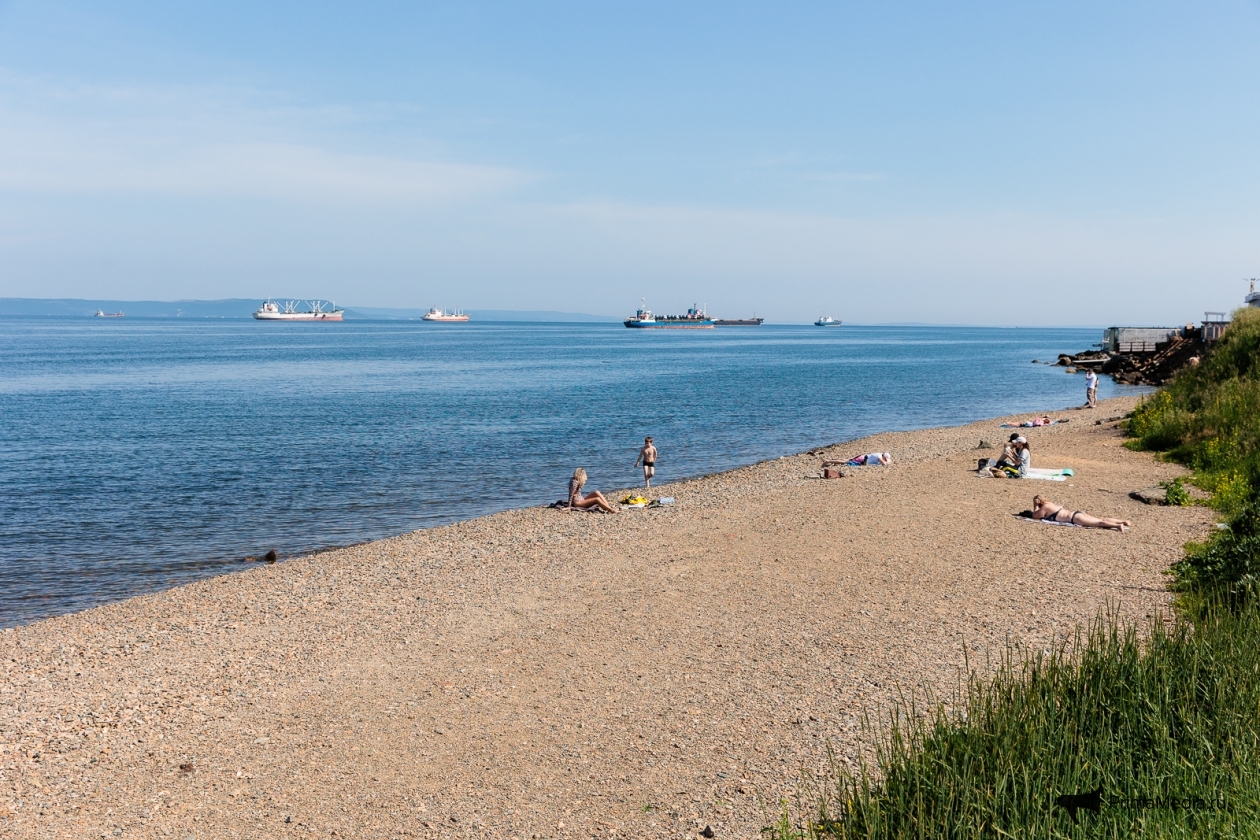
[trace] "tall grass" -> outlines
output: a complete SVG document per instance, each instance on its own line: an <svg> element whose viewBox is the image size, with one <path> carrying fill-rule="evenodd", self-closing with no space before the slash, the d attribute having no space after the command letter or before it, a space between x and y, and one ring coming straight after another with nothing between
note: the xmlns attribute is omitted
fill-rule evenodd
<svg viewBox="0 0 1260 840"><path fill-rule="evenodd" d="M1069 644L1049 653L1009 653L993 675L969 674L952 713L939 704L923 717L907 702L892 711L878 731L875 766L837 772L834 783L800 813L787 812L766 832L780 840L808 837L864 838L1089 837L1260 837L1260 600L1253 596L1260 588L1260 310L1243 310L1212 353L1139 405L1128 423L1134 448L1158 451L1195 469L1193 482L1213 492L1212 504L1229 517L1228 529L1189 551L1173 570L1181 596L1175 614L1144 626L1106 614ZM1065 807L1083 801L1058 797L1098 793L1098 810Z"/></svg>
<svg viewBox="0 0 1260 840"><path fill-rule="evenodd" d="M1145 632L1112 616L1101 618L1069 647L1038 655L1008 655L994 676L971 675L961 698L965 712L951 713L938 706L932 716L916 718L907 706L896 711L876 749L877 771L843 772L807 816L785 815L770 833L781 840L805 837L867 838L1102 837L1260 837L1260 740L1260 646L1260 611L1250 606L1240 613L1206 608L1202 622L1154 620ZM1057 802L1060 796L1100 791L1100 809L1071 811Z"/></svg>

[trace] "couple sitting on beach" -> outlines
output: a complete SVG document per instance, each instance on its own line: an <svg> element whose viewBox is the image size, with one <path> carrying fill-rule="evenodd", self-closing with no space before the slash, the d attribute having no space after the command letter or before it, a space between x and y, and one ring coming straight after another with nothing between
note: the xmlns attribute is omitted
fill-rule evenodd
<svg viewBox="0 0 1260 840"><path fill-rule="evenodd" d="M980 473L999 478L1020 478L1027 477L1031 468L1031 452L1027 439L1018 434L1012 434L1004 447L1002 455L994 462L985 464L980 467Z"/></svg>

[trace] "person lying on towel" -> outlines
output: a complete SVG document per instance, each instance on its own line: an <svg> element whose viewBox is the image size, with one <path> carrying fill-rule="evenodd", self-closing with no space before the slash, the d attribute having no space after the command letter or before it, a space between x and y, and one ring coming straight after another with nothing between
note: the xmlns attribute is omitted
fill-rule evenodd
<svg viewBox="0 0 1260 840"><path fill-rule="evenodd" d="M854 457L844 463L848 466L886 465L891 462L891 455L887 452L881 453L873 453Z"/></svg>
<svg viewBox="0 0 1260 840"><path fill-rule="evenodd" d="M1132 524L1127 520L1095 517L1078 510L1070 511L1065 507L1054 503L1037 494L1033 500L1032 519L1064 523L1090 528L1099 528L1117 530L1122 532L1126 531Z"/></svg>

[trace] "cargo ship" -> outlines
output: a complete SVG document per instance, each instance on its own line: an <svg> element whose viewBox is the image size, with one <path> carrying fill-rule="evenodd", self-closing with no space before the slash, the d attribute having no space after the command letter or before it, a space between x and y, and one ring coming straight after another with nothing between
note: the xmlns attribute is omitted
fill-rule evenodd
<svg viewBox="0 0 1260 840"><path fill-rule="evenodd" d="M327 304L332 308L328 311L324 311L325 302L316 300L306 302L307 310L299 311L297 307L299 302L295 301L286 301L282 306L269 298L252 314L256 320L281 321L343 321L343 310L337 309L335 304Z"/></svg>
<svg viewBox="0 0 1260 840"><path fill-rule="evenodd" d="M749 319L718 319L713 322L717 326L760 326L765 319L754 317Z"/></svg>
<svg viewBox="0 0 1260 840"><path fill-rule="evenodd" d="M107 313L100 309L99 308L93 317L114 318L120 318L124 317L124 312L120 311L115 313Z"/></svg>
<svg viewBox="0 0 1260 840"><path fill-rule="evenodd" d="M649 310L641 306L634 316L625 320L624 325L629 328L682 329L712 329L716 323L706 315L703 309L694 304L684 316L657 316Z"/></svg>
<svg viewBox="0 0 1260 840"><path fill-rule="evenodd" d="M826 327L836 327L841 326L842 322L827 316L823 316L813 323L815 326Z"/></svg>
<svg viewBox="0 0 1260 840"><path fill-rule="evenodd" d="M458 310L447 312L444 309L432 308L421 318L425 321L451 323L461 323L469 321L469 315L462 313Z"/></svg>

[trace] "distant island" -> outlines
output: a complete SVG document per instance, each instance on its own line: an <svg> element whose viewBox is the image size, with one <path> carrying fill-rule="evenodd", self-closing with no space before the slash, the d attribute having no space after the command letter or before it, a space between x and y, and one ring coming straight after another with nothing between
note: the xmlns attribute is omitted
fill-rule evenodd
<svg viewBox="0 0 1260 840"><path fill-rule="evenodd" d="M0 317L51 318L92 318L98 311L126 313L126 318L237 319L250 319L263 299L150 301L91 299L0 298ZM484 310L470 310L474 321L555 322L619 322L619 318L579 313L547 311ZM350 307L345 308L345 320L420 320L428 308ZM277 300L289 299L281 296Z"/></svg>

